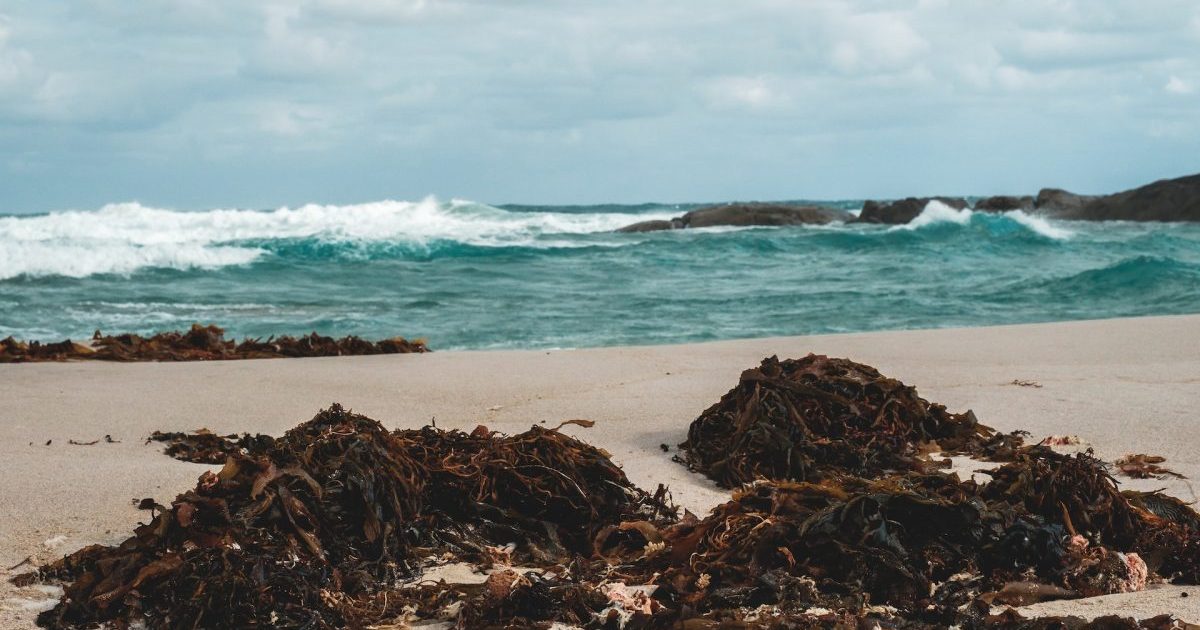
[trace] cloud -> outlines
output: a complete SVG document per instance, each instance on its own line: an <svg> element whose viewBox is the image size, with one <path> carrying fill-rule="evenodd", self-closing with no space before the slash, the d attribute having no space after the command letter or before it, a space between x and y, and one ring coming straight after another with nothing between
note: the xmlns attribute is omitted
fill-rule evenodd
<svg viewBox="0 0 1200 630"><path fill-rule="evenodd" d="M752 110L759 110L782 106L787 99L776 91L766 77L721 77L710 81L704 89L710 104L718 109L731 108L744 108Z"/></svg>
<svg viewBox="0 0 1200 630"><path fill-rule="evenodd" d="M1183 95L1191 94L1195 91L1193 86L1188 82L1178 77L1173 75L1169 79L1164 87L1165 91L1172 94Z"/></svg>
<svg viewBox="0 0 1200 630"><path fill-rule="evenodd" d="M903 13L866 13L841 16L832 22L831 29L843 37L832 44L831 59L834 67L844 73L893 71L907 68L930 48L928 41L917 32Z"/></svg>
<svg viewBox="0 0 1200 630"><path fill-rule="evenodd" d="M1200 90L1194 70L1200 63L1200 18L1193 0L1035 0L999 4L993 0L744 0L615 0L599 3L522 0L307 0L255 3L233 0L91 0L66 8L60 3L17 3L0 18L0 144L8 153L0 167L0 211L98 205L116 199L139 198L174 206L271 205L319 200L419 197L431 192L490 201L588 201L894 195L928 192L1022 192L1048 184L1099 191L1196 168L1200 139L1188 95ZM1154 156L1130 167L1112 155Z"/></svg>
<svg viewBox="0 0 1200 630"><path fill-rule="evenodd" d="M0 95L7 89L14 89L31 74L34 64L33 55L27 50L9 45L12 33L10 24L11 20L6 16L0 14Z"/></svg>
<svg viewBox="0 0 1200 630"><path fill-rule="evenodd" d="M348 71L352 56L350 45L345 42L297 25L301 12L299 5L273 5L265 7L263 32L264 38L252 63L251 70L261 75L276 78L305 78Z"/></svg>
<svg viewBox="0 0 1200 630"><path fill-rule="evenodd" d="M328 124L327 116L318 108L287 103L269 104L259 113L260 128L267 133L279 136L290 137L306 136L325 130Z"/></svg>
<svg viewBox="0 0 1200 630"><path fill-rule="evenodd" d="M374 23L399 20L406 21L420 16L430 11L435 4L449 4L435 0L317 0L313 5L314 12L331 18Z"/></svg>

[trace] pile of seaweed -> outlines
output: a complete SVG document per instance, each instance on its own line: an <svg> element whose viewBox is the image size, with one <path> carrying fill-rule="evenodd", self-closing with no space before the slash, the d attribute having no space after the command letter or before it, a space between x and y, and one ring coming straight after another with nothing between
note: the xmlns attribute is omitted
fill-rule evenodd
<svg viewBox="0 0 1200 630"><path fill-rule="evenodd" d="M390 433L377 422L334 406L276 439L261 435L232 449L220 472L204 472L195 489L180 495L168 506L149 504L153 518L117 547L89 546L16 581L21 584L50 579L67 583L60 604L39 616L38 624L48 627L84 627L103 622L123 624L145 623L151 627L360 627L379 619L367 618L375 597L418 573L424 558L445 553L481 563L501 552L508 558L543 563L590 553L593 536L603 527L627 520L667 523L676 518L662 491L653 496L633 486L604 453L558 431L539 427L515 436L502 436L481 427L469 434L430 428Z"/></svg>
<svg viewBox="0 0 1200 630"><path fill-rule="evenodd" d="M760 479L817 480L835 473L874 477L889 471L917 470L929 464L922 456L932 450L993 459L1011 454L1022 442L1020 434L999 434L978 422L973 413L951 414L942 405L930 403L900 381L882 375L874 368L848 360L811 354L801 360L764 359L759 367L743 371L738 384L690 425L682 462L729 488Z"/></svg>
<svg viewBox="0 0 1200 630"><path fill-rule="evenodd" d="M851 361L812 356L796 361L767 360L692 424L685 461L735 489L730 499L702 518L672 508L665 487L651 494L632 485L606 452L544 426L510 437L480 427L469 433L428 428L387 432L377 422L335 406L280 437L163 434L178 458L226 459L168 507L151 504L153 519L118 547L88 547L18 581L58 580L66 584L62 601L37 619L45 627L72 628L107 622L154 627L404 627L419 620L444 620L459 628L735 628L1189 628L1168 616L1145 620L1052 618L1027 620L1006 607L1046 600L1138 591L1154 580L1194 584L1200 579L1200 516L1189 505L1157 492L1120 491L1106 464L1087 452L1068 455L991 430L969 414L953 414L918 397L911 388ZM968 452L1000 462L985 484L944 472L932 452ZM442 561L463 561L491 574L480 585L410 580L426 567Z"/></svg>
<svg viewBox="0 0 1200 630"><path fill-rule="evenodd" d="M286 336L270 337L266 340L248 338L239 343L224 338L224 330L214 325L193 324L187 332L163 332L147 337L134 334L104 335L97 329L90 344L77 343L69 339L59 342L19 341L10 336L0 341L0 363L84 360L123 361L188 361L363 355L408 353L422 353L430 351L423 340L410 341L399 337L372 342L353 335L337 339L312 333L299 337Z"/></svg>

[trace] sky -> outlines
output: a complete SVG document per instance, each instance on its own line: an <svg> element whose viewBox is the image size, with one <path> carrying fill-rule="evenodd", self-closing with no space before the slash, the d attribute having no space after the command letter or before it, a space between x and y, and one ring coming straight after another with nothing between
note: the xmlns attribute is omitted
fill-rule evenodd
<svg viewBox="0 0 1200 630"><path fill-rule="evenodd" d="M183 209L361 202L380 199L459 198L498 204L871 198L940 194L1032 193L1048 185L1097 194L1200 171L1200 4L1192 0L736 0L301 0L290 2L163 0L0 0L0 213L92 208L120 200Z"/></svg>

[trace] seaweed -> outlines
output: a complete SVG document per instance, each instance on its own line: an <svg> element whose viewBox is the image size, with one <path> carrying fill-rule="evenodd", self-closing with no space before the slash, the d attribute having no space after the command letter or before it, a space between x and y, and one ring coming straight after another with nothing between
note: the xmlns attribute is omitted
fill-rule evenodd
<svg viewBox="0 0 1200 630"><path fill-rule="evenodd" d="M146 337L131 333L104 335L97 329L89 344L76 343L69 339L55 343L44 343L37 341L19 341L10 336L0 341L0 363L88 360L129 362L134 361L194 361L388 354L429 352L423 339L410 341L400 337L371 342L355 336L336 338L319 335L315 332L299 337L286 336L246 339L239 343L225 339L223 329L214 325L203 325L196 323L187 331L162 332Z"/></svg>
<svg viewBox="0 0 1200 630"><path fill-rule="evenodd" d="M404 627L419 620L444 619L461 628L547 628L556 623L589 628L1008 628L1150 629L1188 627L1173 618L1025 619L1011 610L994 616L992 607L1139 590L1155 579L1200 584L1200 516L1187 504L1158 492L1120 491L1109 466L1088 451L1068 456L981 425L972 413L954 414L917 396L915 390L860 363L813 355L797 361L766 360L691 425L682 461L734 489L729 499L702 518L676 509L665 486L649 492L634 485L603 450L538 423L519 435L505 435L480 426L469 432L428 427L390 432L377 422L335 405L279 437L155 432L174 458L223 464L165 507L148 498L138 503L152 518L118 547L88 546L15 581L61 581L66 589L60 603L37 619L46 628L76 628L106 622L153 627ZM935 452L969 454L1002 462L983 484L942 471ZM479 585L413 581L431 562L462 561L490 574Z"/></svg>
<svg viewBox="0 0 1200 630"><path fill-rule="evenodd" d="M777 357L766 358L759 367L743 371L738 385L691 424L681 461L727 488L761 479L818 480L834 472L874 477L892 470L924 470L929 463L918 456L924 451L941 451L995 456L1021 445L1020 435L1002 435L979 423L973 413L954 414L918 396L916 390L869 367L849 360L810 354L803 359L779 361Z"/></svg>
<svg viewBox="0 0 1200 630"><path fill-rule="evenodd" d="M146 444L153 441L166 443L165 454L179 460L193 463L214 464L222 464L229 456L253 450L262 450L267 448L267 442L274 439L269 436L243 434L240 438L237 434L219 435L203 428L190 433L154 431L146 440Z"/></svg>
<svg viewBox="0 0 1200 630"><path fill-rule="evenodd" d="M354 624L362 600L414 575L431 548L450 549L481 561L488 547L518 542L524 557L547 562L590 551L595 530L627 518L670 520L676 515L662 493L651 495L635 488L603 452L552 429L537 427L516 436L501 436L481 428L469 434L428 429L390 433L375 421L335 405L276 439L262 437L240 440L240 448L226 452L222 469L202 474L195 489L182 494L117 547L87 547L18 580L27 583L44 578L66 582L61 603L38 618L41 626L73 627L107 621L131 623L142 619L152 627L341 627Z"/></svg>
<svg viewBox="0 0 1200 630"><path fill-rule="evenodd" d="M1185 476L1159 465L1165 462L1166 458L1161 456L1144 454L1126 454L1113 462L1119 474L1125 475L1133 478L1144 479L1152 478L1161 479L1168 477L1173 477L1186 480Z"/></svg>

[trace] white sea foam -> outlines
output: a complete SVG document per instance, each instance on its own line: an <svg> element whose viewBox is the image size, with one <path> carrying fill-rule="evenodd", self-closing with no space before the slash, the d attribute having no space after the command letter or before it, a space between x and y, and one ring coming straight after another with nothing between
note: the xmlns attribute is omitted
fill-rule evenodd
<svg viewBox="0 0 1200 630"><path fill-rule="evenodd" d="M443 202L430 198L418 202L386 201L349 205L309 205L265 211L227 209L187 212L144 206L136 202L107 205L97 211L69 211L31 217L0 217L0 280L21 275L60 275L78 277L101 273L129 273L146 267L210 268L251 263L266 252L246 241L313 237L330 242L398 242L419 244L441 239L479 246L518 245L552 247L556 240L540 241L541 235L567 235L609 231L640 220L670 218L670 212L633 215L614 213L513 212L462 200Z"/></svg>
<svg viewBox="0 0 1200 630"><path fill-rule="evenodd" d="M930 200L919 215L906 224L895 226L892 230L915 230L938 224L970 225L976 215L988 216L988 213L976 213L971 208L956 209L938 200ZM1056 240L1064 240L1073 236L1073 232L1065 228L1054 225L1045 218L1028 214L1020 210L1014 210L991 216L1000 216L1017 223L1027 229L1044 237Z"/></svg>
<svg viewBox="0 0 1200 630"><path fill-rule="evenodd" d="M973 214L972 210L966 208L958 210L938 200L930 200L920 214L903 227L910 229L918 229L930 225L940 223L951 223L961 225L968 225Z"/></svg>
<svg viewBox="0 0 1200 630"><path fill-rule="evenodd" d="M1004 215L1033 231L1046 237L1057 240L1065 240L1072 237L1075 234L1071 230L1053 225L1046 219L1042 217L1030 215L1020 210L1014 210L1003 213Z"/></svg>

